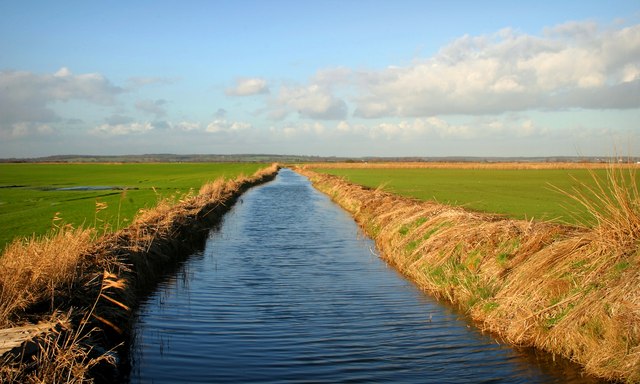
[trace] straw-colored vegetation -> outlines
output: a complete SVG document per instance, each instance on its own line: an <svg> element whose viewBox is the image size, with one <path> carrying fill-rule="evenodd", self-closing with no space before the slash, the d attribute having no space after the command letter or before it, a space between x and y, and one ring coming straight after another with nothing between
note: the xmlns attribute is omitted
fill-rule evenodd
<svg viewBox="0 0 640 384"><path fill-rule="evenodd" d="M39 337L27 347L18 348L4 354L0 368L0 382L83 382L99 376L104 381L114 380L114 365L120 344L127 337L131 311L135 306L140 291L151 287L161 275L172 268L203 241L209 228L220 220L222 215L247 188L271 179L277 171L278 165L257 171L252 177L241 176L233 180L220 179L203 186L197 195L187 194L177 201L164 199L155 208L142 211L131 225L114 233L108 233L96 238L94 230L75 229L68 225L59 226L48 235L38 238L15 240L6 249L0 260L0 328L42 321L58 324L53 331Z"/></svg>
<svg viewBox="0 0 640 384"><path fill-rule="evenodd" d="M340 178L307 170L300 170L321 190L350 212L369 235L375 239L383 257L427 291L439 298L448 300L470 314L482 328L494 332L514 344L533 346L569 358L582 365L589 374L609 379L640 383L640 232L640 199L636 177L632 169L610 167L608 180L566 192L582 203L593 215L598 224L594 228L564 226L541 222L514 220L487 214L477 213L433 202L423 202L352 184Z"/></svg>

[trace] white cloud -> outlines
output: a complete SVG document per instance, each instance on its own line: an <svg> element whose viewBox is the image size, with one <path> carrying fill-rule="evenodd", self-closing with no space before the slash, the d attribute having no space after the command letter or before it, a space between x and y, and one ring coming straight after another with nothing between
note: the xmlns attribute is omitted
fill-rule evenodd
<svg viewBox="0 0 640 384"><path fill-rule="evenodd" d="M509 29L503 29L491 35L475 36L465 35L445 46L434 56L415 61L405 66L391 66L382 70L356 70L342 67L318 70L306 85L282 85L274 96L267 101L268 116L276 120L283 119L295 112L299 117L320 120L342 120L347 118L350 104L355 107L354 116L364 118L421 117L455 115L494 115L514 111L539 110L561 110L569 108L600 109L627 109L640 107L640 98L637 91L640 84L640 25L614 29L604 29L592 22L571 22L547 29L541 36L528 35ZM238 87L230 94L239 94ZM349 95L345 100L337 95Z"/></svg>
<svg viewBox="0 0 640 384"><path fill-rule="evenodd" d="M273 126L269 128L270 136L277 138L284 138L288 139L297 138L303 138L309 140L314 140L319 137L325 137L325 138L331 134L330 130L323 124L319 122L298 122L296 123L289 123L279 127L277 126Z"/></svg>
<svg viewBox="0 0 640 384"><path fill-rule="evenodd" d="M333 95L328 88L317 84L313 84L306 86L282 86L277 97L272 102L270 117L280 119L293 112L297 112L302 117L325 120L331 120L344 119L347 114L347 104L341 99Z"/></svg>
<svg viewBox="0 0 640 384"><path fill-rule="evenodd" d="M333 127L328 128L322 125L320 130L315 124L305 123L285 126L289 130L271 128L272 133L286 132L286 137L298 137L306 135L308 139L313 139L309 136L335 139L349 137L353 139L359 138L383 142L395 143L399 141L408 142L418 139L441 140L470 140L495 138L523 138L542 137L549 133L546 128L539 127L529 118L494 118L473 119L462 124L453 124L443 118L436 117L416 118L412 120L391 121L374 124L355 124L345 121L340 121Z"/></svg>
<svg viewBox="0 0 640 384"><path fill-rule="evenodd" d="M177 130L187 132L193 131L197 131L201 130L201 124L197 122L193 122L183 121L176 124L175 127Z"/></svg>
<svg viewBox="0 0 640 384"><path fill-rule="evenodd" d="M640 64L628 64L624 66L623 70L623 74L622 81L625 82L631 82L635 81L640 80Z"/></svg>
<svg viewBox="0 0 640 384"><path fill-rule="evenodd" d="M415 62L405 67L390 67L381 71L360 71L355 80L358 94L355 99L357 116L368 118L395 116L426 116L456 114L491 114L513 111L535 109L594 108L640 108L640 98L636 92L640 83L638 64L640 60L640 25L614 30L602 30L592 23L570 23L548 30L543 38L520 34L510 30L502 30L491 36L463 36L450 44L433 57Z"/></svg>
<svg viewBox="0 0 640 384"><path fill-rule="evenodd" d="M62 68L53 74L39 74L23 71L0 71L0 130L5 132L14 130L16 124L52 123L62 118L50 107L53 103L74 100L81 100L95 104L106 105L113 104L117 95L123 92L122 88L113 85L104 76L94 73L75 75L67 68Z"/></svg>
<svg viewBox="0 0 640 384"><path fill-rule="evenodd" d="M230 121L223 119L218 119L209 123L204 131L211 133L227 133L238 132L246 130L252 128L252 125L248 123L235 121Z"/></svg>
<svg viewBox="0 0 640 384"><path fill-rule="evenodd" d="M103 124L94 128L90 132L97 135L106 136L120 136L136 134L141 134L149 132L154 130L154 126L149 122L140 123L138 122L131 122L133 123L113 124Z"/></svg>
<svg viewBox="0 0 640 384"><path fill-rule="evenodd" d="M311 83L329 87L335 84L344 83L349 81L354 72L350 69L345 67L339 67L335 68L322 69L320 70L313 76Z"/></svg>
<svg viewBox="0 0 640 384"><path fill-rule="evenodd" d="M240 78L236 80L236 85L232 88L225 89L225 93L230 96L249 96L254 95L265 94L269 93L269 88L265 79L259 78Z"/></svg>

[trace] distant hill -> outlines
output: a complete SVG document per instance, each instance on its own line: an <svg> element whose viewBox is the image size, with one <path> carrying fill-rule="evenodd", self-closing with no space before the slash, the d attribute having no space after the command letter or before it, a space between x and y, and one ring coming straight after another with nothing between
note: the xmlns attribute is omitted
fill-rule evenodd
<svg viewBox="0 0 640 384"><path fill-rule="evenodd" d="M87 155L61 155L32 158L14 158L0 159L0 162L27 163L47 162L74 163L72 162L97 163L111 162L124 163L151 162L258 162L269 163L273 162L288 163L321 162L598 162L602 163L615 162L630 162L635 163L640 162L640 157L626 157L622 158L600 157L561 156L547 157L473 157L461 156L439 157L338 157L291 155L253 154L234 154L230 155L200 154L181 155L175 154L145 154L143 155L117 155L109 156Z"/></svg>

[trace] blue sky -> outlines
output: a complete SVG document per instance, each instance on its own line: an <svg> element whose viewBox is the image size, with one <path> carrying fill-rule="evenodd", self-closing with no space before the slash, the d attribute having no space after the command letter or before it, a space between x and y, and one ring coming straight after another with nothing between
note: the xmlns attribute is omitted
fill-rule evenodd
<svg viewBox="0 0 640 384"><path fill-rule="evenodd" d="M530 156L640 154L640 7L636 1L501 2L449 1L179 1L98 2L0 1L0 157L24 157L66 154L218 153L260 153L349 156Z"/></svg>

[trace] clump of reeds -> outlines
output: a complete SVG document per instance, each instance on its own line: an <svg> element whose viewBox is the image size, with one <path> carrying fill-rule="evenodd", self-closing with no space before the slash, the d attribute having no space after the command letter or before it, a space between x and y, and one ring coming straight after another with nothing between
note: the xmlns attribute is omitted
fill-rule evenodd
<svg viewBox="0 0 640 384"><path fill-rule="evenodd" d="M636 244L640 238L640 195L636 168L624 168L614 165L610 165L603 179L591 170L591 175L594 182L593 186L581 183L571 191L561 191L584 206L595 222L595 229L604 241L613 241L621 245Z"/></svg>
<svg viewBox="0 0 640 384"><path fill-rule="evenodd" d="M615 168L609 172L606 180L599 180L595 187L579 186L574 194L595 216L596 226L580 228L540 222L512 220L430 202L422 202L351 184L337 177L302 171L311 178L316 186L353 214L357 221L376 242L384 258L430 293L453 303L479 321L483 327L516 344L534 346L568 358L583 365L588 373L605 378L633 382L640 381L640 222L640 202L635 174Z"/></svg>
<svg viewBox="0 0 640 384"><path fill-rule="evenodd" d="M21 320L15 316L26 309L37 304L50 302L53 306L53 299L56 295L69 290L77 277L77 268L83 255L91 248L95 231L91 229L73 228L67 224L53 229L51 233L42 237L35 237L15 240L6 247L0 259L0 327L7 327Z"/></svg>

